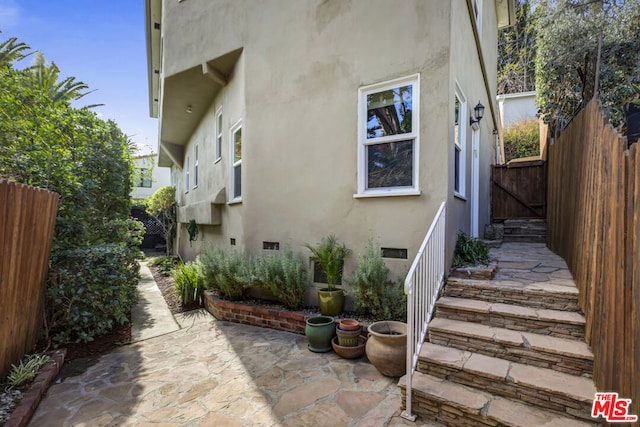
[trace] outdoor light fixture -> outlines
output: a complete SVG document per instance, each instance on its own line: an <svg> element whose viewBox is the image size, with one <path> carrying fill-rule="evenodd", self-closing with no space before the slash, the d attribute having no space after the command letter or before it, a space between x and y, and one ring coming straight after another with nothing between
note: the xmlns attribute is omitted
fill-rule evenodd
<svg viewBox="0 0 640 427"><path fill-rule="evenodd" d="M192 105L188 105L186 108L186 112L190 114L191 114L193 110Z"/></svg>
<svg viewBox="0 0 640 427"><path fill-rule="evenodd" d="M477 129L482 118L483 118L484 112L485 107L479 101L477 105L474 108L475 115L471 117L470 118L470 125L475 129Z"/></svg>

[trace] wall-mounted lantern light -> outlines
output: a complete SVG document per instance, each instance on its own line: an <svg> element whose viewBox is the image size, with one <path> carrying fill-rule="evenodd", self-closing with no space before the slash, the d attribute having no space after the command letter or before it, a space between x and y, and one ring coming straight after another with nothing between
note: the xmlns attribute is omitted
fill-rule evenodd
<svg viewBox="0 0 640 427"><path fill-rule="evenodd" d="M479 128L479 123L483 117L485 108L479 101L477 105L474 108L474 112L475 114L471 117L470 118L470 125L475 129Z"/></svg>

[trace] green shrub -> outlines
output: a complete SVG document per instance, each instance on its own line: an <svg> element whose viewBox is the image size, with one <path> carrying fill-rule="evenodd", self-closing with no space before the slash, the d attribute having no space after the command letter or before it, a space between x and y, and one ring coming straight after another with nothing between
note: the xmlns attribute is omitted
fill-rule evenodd
<svg viewBox="0 0 640 427"><path fill-rule="evenodd" d="M483 241L477 238L471 238L463 232L459 231L454 252L453 265L455 267L467 266L469 265L473 266L481 264L488 265L490 261L489 254L489 248Z"/></svg>
<svg viewBox="0 0 640 427"><path fill-rule="evenodd" d="M389 271L382 257L380 249L369 244L367 252L359 257L358 265L353 274L350 281L355 298L355 310L361 314L370 314L377 320L391 320L406 321L407 309L407 302L404 292L403 280L393 281L389 279Z"/></svg>
<svg viewBox="0 0 640 427"><path fill-rule="evenodd" d="M540 155L539 130L539 124L537 119L530 119L515 123L506 128L503 133L505 160L507 162L513 159Z"/></svg>
<svg viewBox="0 0 640 427"><path fill-rule="evenodd" d="M245 289L249 286L251 273L249 261L236 251L226 251L219 249L211 248L207 248L200 254L200 261L202 265L202 270L206 286L218 290L223 297L233 300L241 299L244 295Z"/></svg>
<svg viewBox="0 0 640 427"><path fill-rule="evenodd" d="M301 255L296 255L289 249L285 249L280 256L272 254L255 258L252 264L252 281L257 285L270 291L288 307L292 309L299 309L304 303L304 297L310 281L307 271L305 267L305 263Z"/></svg>
<svg viewBox="0 0 640 427"><path fill-rule="evenodd" d="M179 299L182 304L190 304L196 302L202 305L204 302L204 279L201 270L201 266L199 262L189 262L187 263L178 265L171 273L171 275L175 283L175 288L178 294Z"/></svg>
<svg viewBox="0 0 640 427"><path fill-rule="evenodd" d="M164 276L170 276L172 271L178 266L180 265L180 258L175 256L158 256L149 259L148 266L155 266L158 272Z"/></svg>
<svg viewBox="0 0 640 427"><path fill-rule="evenodd" d="M128 246L124 243L101 243L91 246L59 252L52 256L48 293L47 334L55 343L92 341L94 337L107 332L113 327L114 321L122 324L129 321L128 316L132 307L137 301L137 284L139 277L139 267L140 251Z"/></svg>

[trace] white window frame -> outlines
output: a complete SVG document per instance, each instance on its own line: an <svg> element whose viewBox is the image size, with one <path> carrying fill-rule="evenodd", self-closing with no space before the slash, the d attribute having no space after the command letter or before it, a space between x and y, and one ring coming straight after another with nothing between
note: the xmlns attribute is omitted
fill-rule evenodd
<svg viewBox="0 0 640 427"><path fill-rule="evenodd" d="M186 156L185 173L185 193L189 193L190 179L190 170L189 172L190 164L190 160L189 155Z"/></svg>
<svg viewBox="0 0 640 427"><path fill-rule="evenodd" d="M240 196L234 196L236 192L235 170L238 166L242 169L242 146L241 151L240 160L235 162L235 144L234 137L237 132L242 130L242 120L238 120L230 129L229 142L230 169L229 176L230 180L229 203L237 203L242 201L242 182L240 182Z"/></svg>
<svg viewBox="0 0 640 427"><path fill-rule="evenodd" d="M453 143L454 153L452 169L454 176L454 181L453 190L456 197L466 200L466 150L467 128L469 125L469 119L467 115L467 100L457 82L454 94L454 100ZM456 152L459 152L459 177L458 175L459 189L454 188L456 179L455 160ZM455 122L455 100L457 97L459 105L458 122L458 131L456 135Z"/></svg>
<svg viewBox="0 0 640 427"><path fill-rule="evenodd" d="M482 24L483 4L483 0L473 0L474 15L475 19L475 24L477 29L478 35L480 40L482 40Z"/></svg>
<svg viewBox="0 0 640 427"><path fill-rule="evenodd" d="M221 160L222 156L222 140L223 136L222 117L222 109L218 109L215 115L215 159L214 164Z"/></svg>
<svg viewBox="0 0 640 427"><path fill-rule="evenodd" d="M361 87L358 93L358 118L357 123L358 145L357 156L358 160L357 183L357 193L354 198L371 197L400 196L420 195L419 184L419 161L420 155L419 151L420 145L420 73ZM407 85L412 85L412 132L375 138L367 139L367 95ZM413 140L412 179L412 186L367 189L368 170L366 149L370 145L407 140Z"/></svg>
<svg viewBox="0 0 640 427"><path fill-rule="evenodd" d="M198 148L198 144L195 144L194 151L194 164L193 183L193 187L195 190L198 186L198 155L199 157Z"/></svg>

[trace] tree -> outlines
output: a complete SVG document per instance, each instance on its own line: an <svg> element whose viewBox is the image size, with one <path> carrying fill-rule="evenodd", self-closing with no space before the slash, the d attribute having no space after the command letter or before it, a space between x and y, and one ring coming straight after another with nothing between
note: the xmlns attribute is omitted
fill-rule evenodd
<svg viewBox="0 0 640 427"><path fill-rule="evenodd" d="M69 77L59 82L60 70L54 62L47 66L43 52L37 51L32 64L27 70L32 78L30 83L34 86L46 91L54 102L69 102L73 100L77 100L92 92L82 92L89 88L84 82L78 81L73 77Z"/></svg>
<svg viewBox="0 0 640 427"><path fill-rule="evenodd" d="M28 55L24 53L30 49L28 45L22 42L18 42L17 38L13 37L6 40L0 44L0 67L3 67L11 65L15 62L20 60Z"/></svg>
<svg viewBox="0 0 640 427"><path fill-rule="evenodd" d="M500 31L498 45L498 94L515 93L535 90L536 31L535 20L535 14L531 12L531 5L529 0L518 0L516 11L516 24Z"/></svg>
<svg viewBox="0 0 640 427"><path fill-rule="evenodd" d="M569 121L580 107L590 99L583 99L583 86L595 78L589 76L589 70L595 67L598 40L602 35L599 81L599 93L603 106L610 111L610 121L615 127L623 122L623 105L632 93L631 84L640 82L640 28L640 2L618 0L581 2L574 0L539 0L537 6L536 32L537 36L536 78L538 104L548 121Z"/></svg>
<svg viewBox="0 0 640 427"><path fill-rule="evenodd" d="M177 222L176 217L175 187L170 186L166 186L156 190L153 195L146 199L144 203L148 214L155 218L161 225L166 243L166 253L168 257L172 252L172 243Z"/></svg>

